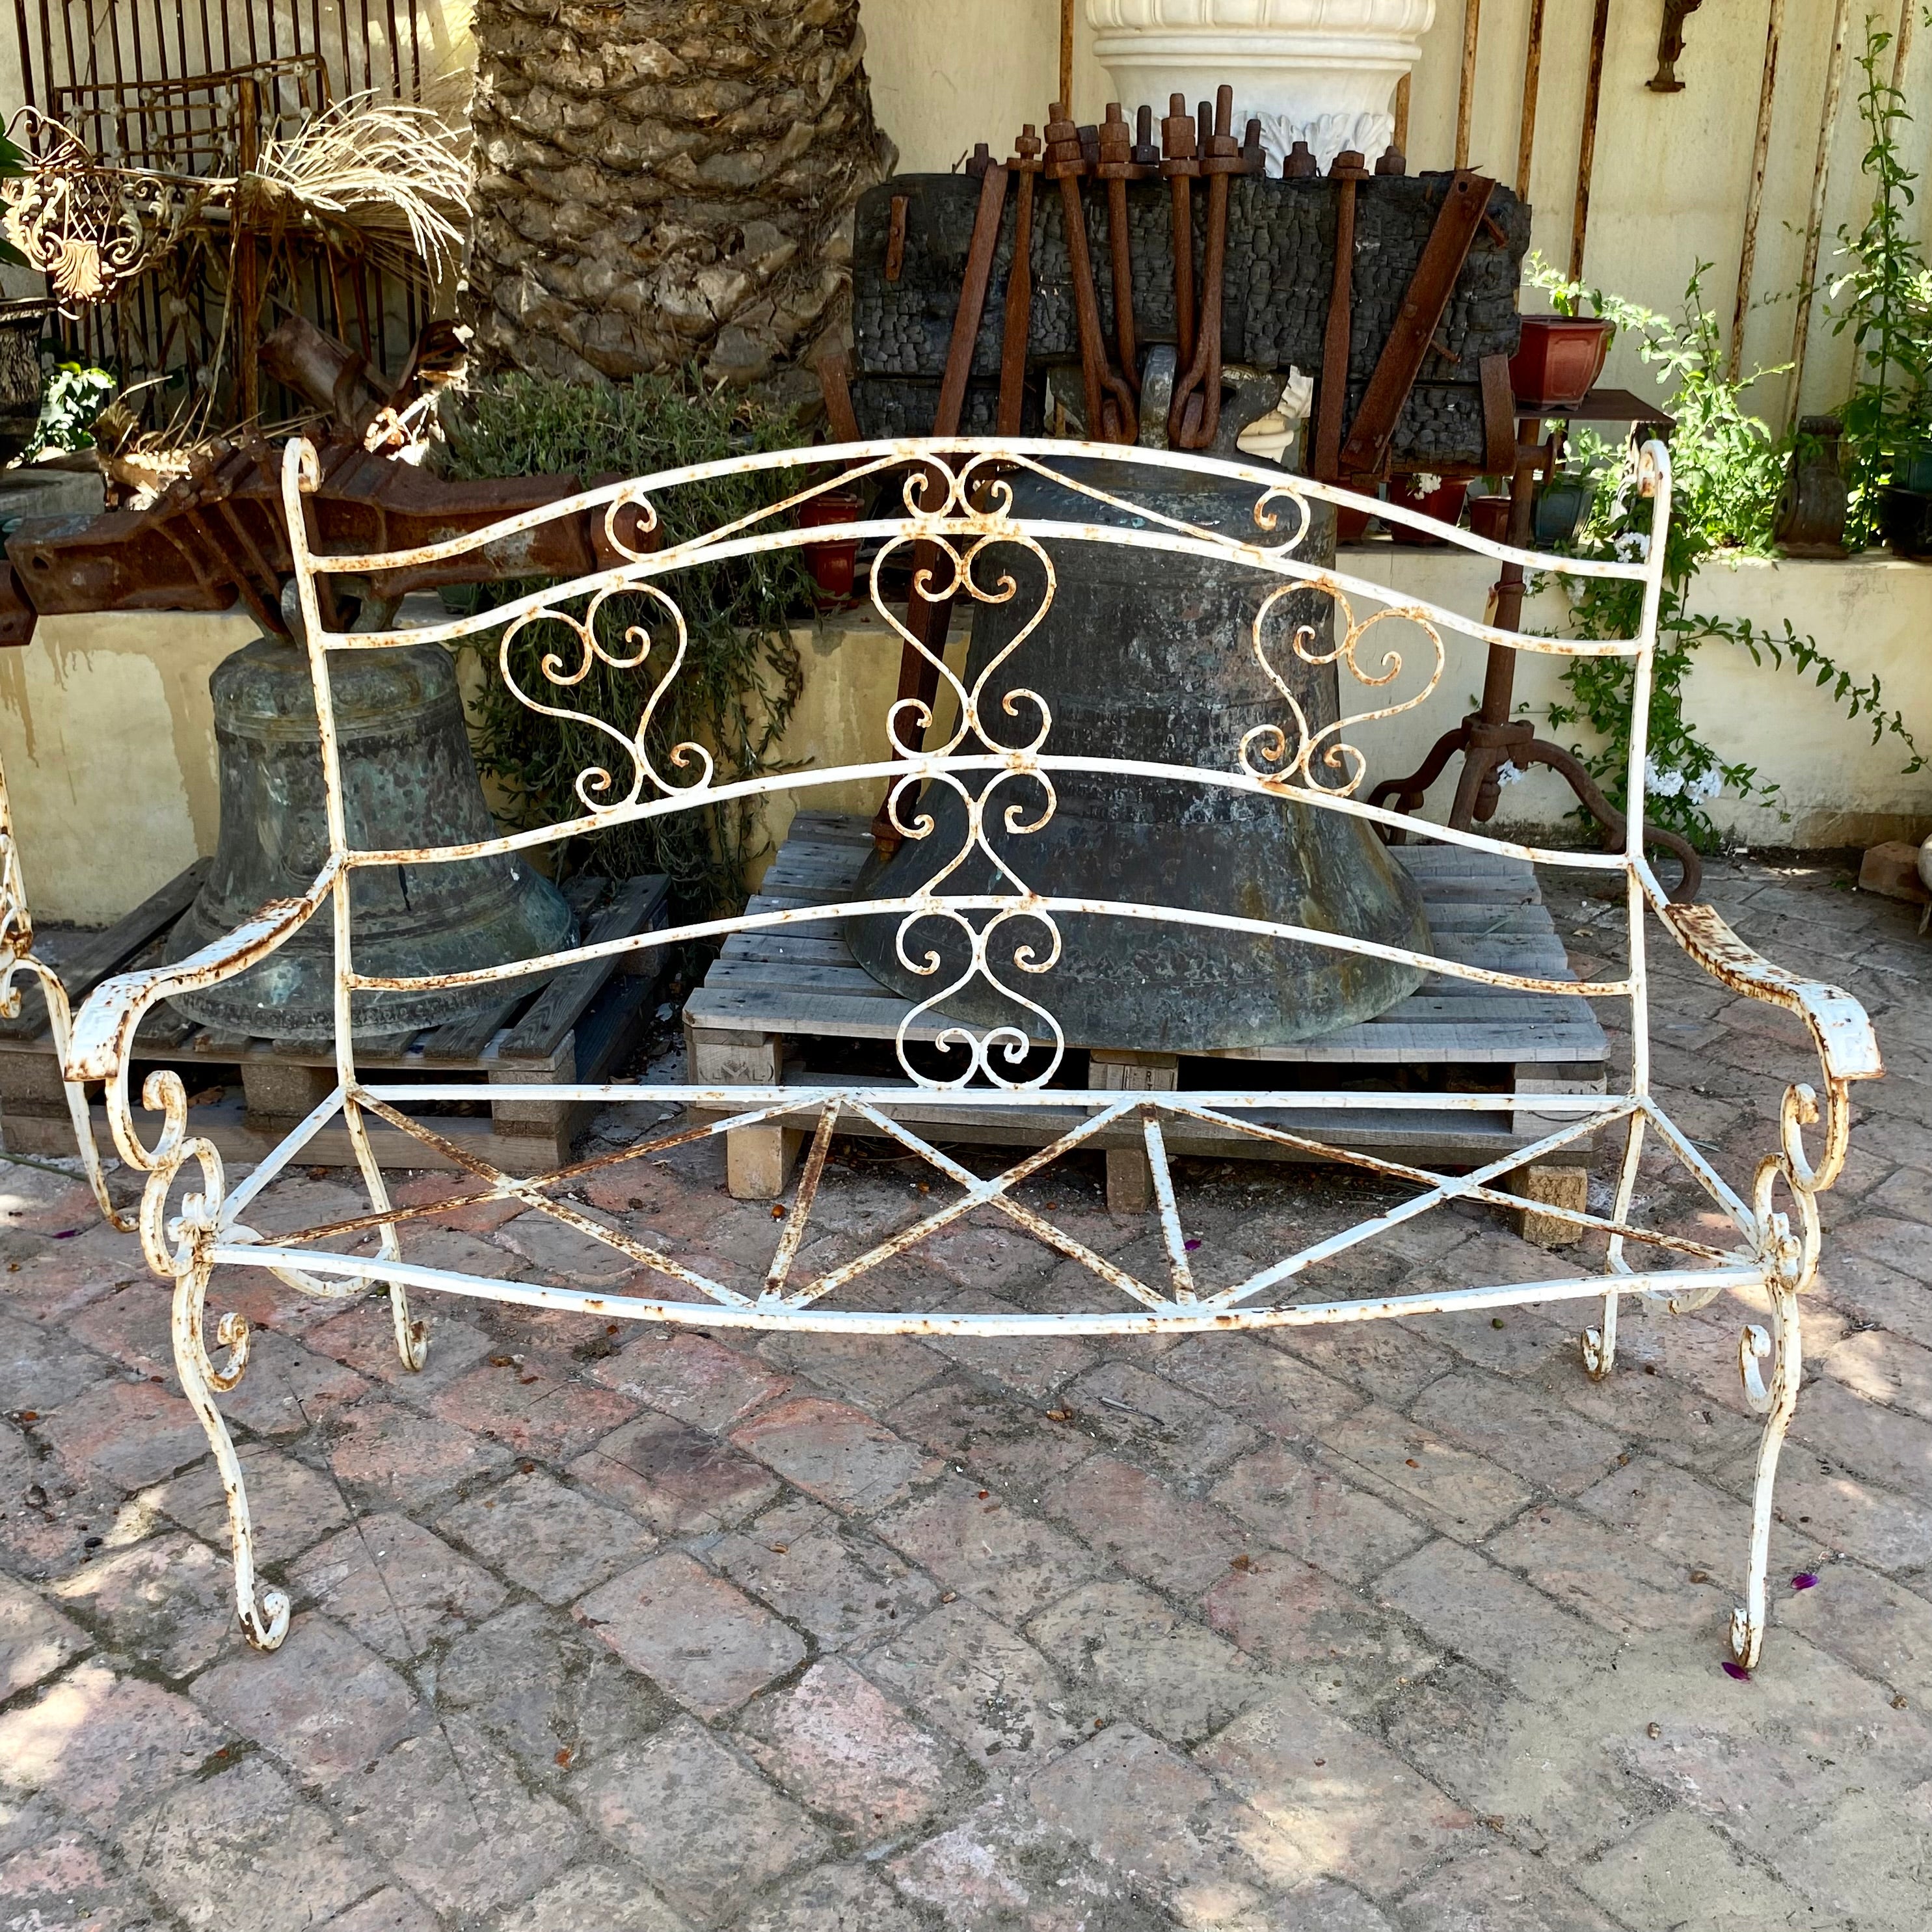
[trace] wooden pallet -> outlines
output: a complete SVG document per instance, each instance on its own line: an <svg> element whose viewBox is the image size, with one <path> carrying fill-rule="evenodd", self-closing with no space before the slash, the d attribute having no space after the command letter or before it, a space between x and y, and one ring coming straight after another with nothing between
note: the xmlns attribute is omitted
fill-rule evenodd
<svg viewBox="0 0 1932 1932"><path fill-rule="evenodd" d="M1270 1124L1401 1158L1454 1166L1486 1162L1550 1132L1555 1121L1532 1110L1452 1116L1402 1106L1394 1091L1388 1109L1318 1116L1287 1101L1293 1086L1414 1082L1540 1093L1603 1091L1606 1044L1589 1004L1555 995L1533 995L1438 975L1379 1018L1315 1040L1198 1056L1138 1054L1070 1042L1069 1082L1107 1088L1282 1085L1286 1105L1261 1117ZM734 934L685 1009L690 1077L696 1082L808 1078L832 1041L844 1043L848 1066L855 1043L879 1042L880 1084L896 1084L890 1043L911 1004L879 984L856 963L838 922ZM1559 979L1574 977L1529 863L1450 847L1410 844L1391 851L1418 883L1438 952L1456 962ZM800 813L751 909L800 908L848 897L871 845L863 818ZM951 1141L1042 1145L1072 1124L1076 1111L1051 1105L991 1115L934 1097L902 1117ZM782 1187L799 1140L798 1127L771 1126L728 1136L733 1192L767 1198ZM1293 1159L1287 1150L1175 1123L1166 1137L1178 1154ZM1095 1141L1108 1151L1111 1198L1132 1206L1144 1166L1137 1126ZM1574 1163L1553 1182L1528 1181L1569 1205L1587 1177ZM944 1022L930 1018L908 1030L911 1040L936 1040Z"/></svg>
<svg viewBox="0 0 1932 1932"><path fill-rule="evenodd" d="M476 1084L478 1111L436 1116L436 1130L511 1173L539 1174L566 1161L588 1106L564 1101L488 1101L492 1084L594 1082L610 1077L637 1044L654 1006L660 956L649 952L586 962L540 978L507 983L496 1004L468 1019L358 1042L358 1068ZM164 1002L147 1016L137 1036L134 1091L150 1066L179 1071L192 1100L191 1125L232 1162L259 1161L334 1086L332 1046L221 1034L199 1025ZM72 1129L39 992L24 988L21 1017L0 1025L0 1143L8 1152L41 1155L73 1153ZM208 862L200 860L112 927L75 936L50 934L46 949L76 1007L98 984L115 974L160 962L169 932L195 896ZM621 882L574 880L567 887L586 941L613 938L665 925L668 880L651 874ZM448 1165L413 1138L378 1124L370 1137L385 1166L418 1168ZM305 1165L346 1167L355 1160L346 1128L325 1127L304 1148ZM96 1138L107 1144L104 1109L95 1107Z"/></svg>

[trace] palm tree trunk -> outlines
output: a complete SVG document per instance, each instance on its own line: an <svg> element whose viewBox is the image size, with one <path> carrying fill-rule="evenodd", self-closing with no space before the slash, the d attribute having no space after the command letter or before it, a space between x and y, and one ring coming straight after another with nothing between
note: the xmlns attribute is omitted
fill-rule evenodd
<svg viewBox="0 0 1932 1932"><path fill-rule="evenodd" d="M815 343L842 325L848 304L851 212L858 194L891 171L895 152L873 119L856 0L630 0L609 8L555 4L555 0L478 0L475 26L479 67L472 112L477 188L466 296L482 364L580 378L618 378L694 363L708 380L801 395L811 386L802 366Z"/></svg>

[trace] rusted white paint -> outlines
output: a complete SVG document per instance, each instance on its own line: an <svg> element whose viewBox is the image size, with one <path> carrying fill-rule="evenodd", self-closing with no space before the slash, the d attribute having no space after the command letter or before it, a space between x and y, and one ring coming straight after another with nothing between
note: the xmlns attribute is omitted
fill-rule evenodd
<svg viewBox="0 0 1932 1932"><path fill-rule="evenodd" d="M1732 1642L1748 1664L1761 1644L1772 1480L1798 1383L1796 1298L1816 1274L1818 1194L1835 1180L1846 1156L1851 1083L1882 1071L1868 1022L1849 995L1780 971L1742 945L1708 908L1671 906L1642 856L1638 808L1622 852L1578 854L1408 821L1356 799L1368 759L1348 736L1415 708L1442 681L1445 630L1556 656L1629 658L1636 696L1629 789L1640 802L1664 543L1630 564L1542 557L1450 531L1464 550L1561 578L1618 578L1642 586L1642 621L1634 638L1587 643L1518 635L1300 558L1310 505L1360 499L1270 469L1160 452L1022 440L870 442L814 454L826 480L681 544L652 550L662 501L718 476L796 467L795 455L775 452L602 487L473 535L406 552L317 557L309 550L302 504L318 472L306 444L290 444L284 482L327 780L329 856L310 886L179 964L125 975L98 988L76 1021L67 1071L104 1082L117 1147L149 1176L140 1223L149 1264L176 1285L176 1366L215 1446L230 1498L240 1616L251 1640L272 1648L286 1626L286 1602L254 1588L246 1493L214 1398L246 1368L247 1325L231 1313L217 1332L230 1357L218 1370L203 1342L203 1299L218 1267L265 1267L304 1292L347 1296L386 1286L401 1360L420 1367L427 1332L409 1312L410 1289L653 1322L858 1334L992 1336L1158 1334L1305 1327L1568 1300L1601 1303L1582 1352L1592 1375L1610 1372L1622 1299L1688 1310L1730 1288L1768 1293L1772 1325L1750 1333L1742 1359L1749 1398L1762 1414L1749 1582ZM1054 753L1046 704L1023 745L981 724L985 688L929 656L954 722L931 744L935 718L913 700L890 706L892 760L722 783L704 748L681 745L658 770L647 732L685 658L678 578L692 566L847 535L876 542L872 599L882 621L920 649L880 593L878 561L922 542L940 558L932 594L994 602L1013 594L998 567L1003 546L1028 549L1054 586L1048 543L1102 542L1157 550L1169 566L1240 563L1280 582L1236 650L1252 650L1284 698L1282 723L1229 746L1221 766L1176 766ZM970 944L964 974L920 1003L898 1038L912 1088L987 1114L1051 1104L1072 1122L1059 1137L989 1178L975 1174L904 1121L904 1082L680 1087L645 1082L494 1087L496 1097L671 1102L711 1117L533 1180L508 1176L411 1114L412 1105L475 1096L465 1084L361 1076L348 1017L356 991L480 983L641 948L839 917L898 914L901 958L936 976L910 937L921 920L947 921ZM1265 1118L1287 1101L1300 1117L1386 1108L1388 1096L1364 1092L1130 1092L1048 1087L1064 1044L1051 1004L1062 914L1209 927L1404 962L1451 978L1626 1006L1634 1046L1625 1091L1534 1096L1534 1110L1561 1122L1534 1144L1458 1175L1350 1150ZM1307 928L1143 903L1082 901L1029 890L948 898L946 878L985 837L990 811L1021 836L1052 816L1056 776L1082 772L1276 795L1481 852L1624 877L1625 962L1604 979L1580 982L1509 973ZM915 803L926 784L950 786L966 806L967 842L902 898L739 915L438 978L359 974L348 887L358 867L445 863L730 800L857 782L891 785L892 813L908 838L930 835ZM612 756L577 779L578 812L560 824L436 851L356 850L346 836L327 668L331 653L471 637L500 630L500 670L523 703L601 733ZM241 1187L228 1190L212 1146L191 1135L180 1079L152 1076L142 1099L162 1119L151 1148L138 1132L126 1087L136 1028L157 999L229 978L285 940L326 904L335 926L338 1086ZM1820 1055L1821 1088L1787 1090L1778 1143L1744 1187L1732 1186L1661 1110L1650 1084L1646 948L1652 915L1706 972L1804 1018ZM1520 1205L1500 1184L1508 1172L1608 1130L1622 1139L1609 1213L1538 1208L1607 1242L1600 1270L1424 1294L1298 1301L1290 1292L1328 1262L1449 1202ZM767 1263L734 1282L583 1213L557 1190L588 1173L757 1124L808 1126L812 1151ZM1414 1192L1396 1206L1212 1286L1189 1251L1166 1136L1184 1122L1348 1163ZM485 1186L622 1254L667 1293L608 1294L557 1282L483 1279L410 1262L402 1234L440 1203L394 1206L367 1137L371 1117L436 1150ZM473 617L403 631L336 633L325 627L317 580L449 558L588 509L608 568ZM982 1209L1083 1266L1096 1284L1093 1306L1060 1315L838 1307L839 1294ZM808 1280L799 1272L834 1133L854 1120L896 1140L956 1191L914 1223ZM1018 1197L1020 1185L1081 1144L1136 1131L1150 1165L1162 1240L1162 1280L1143 1280ZM351 1133L370 1202L367 1214L268 1239L246 1219L262 1188L339 1114ZM1255 490L1256 537L1238 541L1148 512L1135 500L1136 475L1204 472ZM1695 1179L1737 1238L1730 1246L1645 1222L1634 1214L1639 1157L1648 1135ZM950 1022L943 1038L965 1064L944 1079L910 1064L907 1033L976 977L1012 1000L1014 1022L980 1030ZM1274 657L1289 650L1389 700L1318 730L1298 709ZM904 472L901 514L800 532L795 512L814 494L896 470ZM1139 524L1054 523L1012 516L1009 476L1041 473ZM638 676L638 724L628 731L573 711L570 692L598 659ZM1311 632L1270 639L1269 612L1290 587L1330 598L1338 643L1318 657ZM508 640L538 621L560 626L537 692L515 685ZM1404 1108L1450 1116L1516 1111L1512 1093L1402 1094ZM619 593L647 598L661 621L614 639L597 616ZM1407 627L1422 638L1418 692L1402 684L1402 651L1363 652ZM1642 468L1660 528L1670 512L1667 455L1652 445ZM1061 473L1068 458L1117 464L1119 488L1105 490ZM376 1237L376 1254L346 1256L322 1244L355 1232ZM202 1184L170 1212L171 1188L190 1162ZM1038 1044L1052 1048L1045 1072L1020 1064Z"/></svg>

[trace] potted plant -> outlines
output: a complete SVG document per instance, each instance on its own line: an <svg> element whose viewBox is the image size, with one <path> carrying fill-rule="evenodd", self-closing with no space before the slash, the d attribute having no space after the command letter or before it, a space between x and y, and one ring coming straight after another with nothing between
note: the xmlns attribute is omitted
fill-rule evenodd
<svg viewBox="0 0 1932 1932"><path fill-rule="evenodd" d="M1520 410L1550 413L1580 404L1598 379L1616 332L1616 321L1603 313L1603 299L1576 281L1564 278L1534 256L1529 280L1549 297L1554 313L1522 316L1520 347L1509 364L1512 388ZM1586 303L1593 313L1582 313Z"/></svg>
<svg viewBox="0 0 1932 1932"><path fill-rule="evenodd" d="M1534 547L1550 550L1570 542L1587 514L1594 491L1594 479L1587 473L1560 470L1536 489L1533 502L1532 537Z"/></svg>
<svg viewBox="0 0 1932 1932"><path fill-rule="evenodd" d="M1402 476L1391 484L1389 501L1450 526L1460 519L1469 487L1467 480L1448 480L1429 473ZM1442 544L1443 538L1391 518L1387 524L1391 538L1398 544L1423 545Z"/></svg>

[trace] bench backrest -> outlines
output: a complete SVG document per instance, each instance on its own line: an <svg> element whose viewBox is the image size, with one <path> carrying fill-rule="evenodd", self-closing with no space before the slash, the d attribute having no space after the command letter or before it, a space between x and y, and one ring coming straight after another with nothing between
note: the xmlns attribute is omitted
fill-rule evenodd
<svg viewBox="0 0 1932 1932"><path fill-rule="evenodd" d="M1640 487L1657 500L1648 556L1623 562L1531 554L1271 467L1146 449L1032 439L952 438L755 454L598 487L482 530L410 551L319 556L310 547L302 498L320 476L314 448L294 440L286 452L284 492L322 733L333 865L422 866L548 846L609 827L760 797L804 802L826 786L893 787L893 816L916 834L921 787L952 787L976 830L982 808L1016 835L1052 815L1054 781L1070 773L1147 778L1144 761L1059 752L1046 705L1024 698L1024 630L997 680L967 682L956 664L923 649L882 586L887 571L914 560L937 593L956 596L956 638L970 612L1016 595L1012 560L1029 553L1042 614L1057 592L1052 560L1070 544L1106 544L1156 553L1162 572L1238 568L1256 578L1255 616L1217 646L1255 657L1282 700L1272 724L1234 735L1210 760L1162 767L1160 781L1278 797L1391 828L1416 823L1366 803L1370 727L1425 704L1443 682L1445 632L1526 652L1632 659L1635 700L1628 781L1631 832L1621 854L1581 854L1436 827L1432 836L1532 860L1628 872L1660 900L1641 850L1647 708L1670 502L1669 461L1660 444L1642 452ZM687 668L689 616L680 597L694 570L762 554L855 537L875 549L864 584L881 620L928 664L942 699L932 710L902 696L885 719L892 756L730 777L703 744L654 750L654 724ZM330 709L328 661L338 653L494 638L496 673L520 704L593 731L609 751L576 776L574 810L554 821L458 848L371 851L350 844ZM1324 506L1373 510L1481 556L1562 580L1620 579L1641 586L1640 621L1628 639L1576 640L1496 630L1480 617L1400 594L1314 556L1311 532ZM602 568L430 626L334 631L325 624L322 585L432 564L440 568L550 520L589 515ZM611 952L722 938L751 927L822 922L849 910L913 921L934 916L954 854L934 852L931 870L897 898L853 906L784 908L686 921L633 938L583 944L542 961L486 962L461 974L399 980L358 975L346 892L338 912L338 970L350 988L404 989L505 980ZM1008 882L977 902L981 934L970 971L1014 998L1013 966L1022 971L1033 1038L1056 1036L1051 973L1062 916L1097 909ZM1375 947L1346 934L1173 907L1150 878L1132 901L1097 908L1107 915L1201 925L1360 952ZM1192 524L1148 506L1166 486L1204 478L1252 496L1252 516L1235 530ZM756 508L674 542L664 538L670 506L726 478L766 480ZM572 691L598 662L635 679L634 723L621 727L577 708ZM1288 668L1333 654L1345 715L1322 720L1297 704ZM879 512L860 520L806 526L802 513L816 498L892 478ZM1044 1082L1055 1068L1036 1059L1016 1076L985 1029L968 1040L974 1075L1004 1084ZM1093 516L1016 514L1011 486L1024 478L1060 484ZM1396 949L1426 970L1550 991L1549 982ZM1296 591L1332 604L1333 638L1281 622ZM518 682L512 645L538 631L548 640L535 686ZM1025 958L988 958L989 934L1019 918L1008 947ZM908 1061L904 1071L921 1085L955 1084ZM1034 788L1020 809L1016 779ZM634 622L640 598L654 620Z"/></svg>

